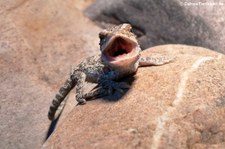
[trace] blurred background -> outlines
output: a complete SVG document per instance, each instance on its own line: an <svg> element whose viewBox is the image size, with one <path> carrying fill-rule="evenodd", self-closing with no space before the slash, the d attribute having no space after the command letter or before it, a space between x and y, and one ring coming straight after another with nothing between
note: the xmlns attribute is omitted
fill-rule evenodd
<svg viewBox="0 0 225 149"><path fill-rule="evenodd" d="M225 0L215 0L217 1L209 0L172 0L168 1L160 0L121 0L113 1L101 0L97 0L94 4L84 10L85 14L94 21L100 26L104 28L109 24L119 24L125 22L129 22L134 27L134 31L138 36L141 46L144 49L152 46L164 44L183 44L199 46L205 47L219 52L225 53L225 48L224 44L225 38L225 31L224 27L225 19L224 15L225 13Z"/></svg>
<svg viewBox="0 0 225 149"><path fill-rule="evenodd" d="M167 44L184 44L204 47L221 53L225 53L225 0L201 0L201 2L196 0L172 0L168 1L162 0L66 0L62 1L44 0L20 0L8 1L0 0L0 103L0 148L40 148L45 141L51 123L47 118L48 109L53 97L68 76L72 67L80 62L85 58L99 53L98 46L99 41L98 34L102 28L123 23L129 23L132 25L140 43L142 49L158 45ZM68 101L58 124L60 124L63 119L75 105L74 92L69 95Z"/></svg>

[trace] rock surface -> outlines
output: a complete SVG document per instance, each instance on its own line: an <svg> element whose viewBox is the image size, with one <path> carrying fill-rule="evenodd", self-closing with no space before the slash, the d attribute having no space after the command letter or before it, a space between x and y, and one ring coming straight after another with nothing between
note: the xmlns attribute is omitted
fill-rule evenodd
<svg viewBox="0 0 225 149"><path fill-rule="evenodd" d="M98 22L103 27L108 24L119 24L122 22L129 22L135 27L134 31L139 37L140 44L143 49L157 45L166 44L183 44L194 45L208 48L218 52L225 53L225 43L224 45L225 37L225 16L224 18L225 10L225 1L223 0L212 1L204 0L199 1L193 0L172 0L168 1L162 0L118 0L114 1L104 0L96 0L96 2L86 10L86 15L92 19ZM192 5L199 2L203 4L198 6ZM206 4L210 2L215 2L216 5L212 5Z"/></svg>
<svg viewBox="0 0 225 149"><path fill-rule="evenodd" d="M131 88L122 98L116 101L101 99L90 101L85 106L76 106L61 125L60 125L45 144L43 148L69 148L90 149L94 148L101 149L111 148L109 149L142 148L150 148L154 149L163 148L215 148L219 149L225 146L225 56L207 49L193 46L175 45L166 45L151 48L142 52L142 56L168 55L172 55L176 56L176 60L172 63L162 66L148 67L140 68L134 78ZM132 80L131 77L127 79L128 82Z"/></svg>
<svg viewBox="0 0 225 149"><path fill-rule="evenodd" d="M85 17L76 8L76 0L59 1L43 0L35 0L31 1L21 0L15 1L0 1L0 77L0 95L1 99L0 110L0 148L28 148L26 149L40 148L45 140L49 128L50 122L47 117L48 108L53 97L67 77L70 72L71 65L75 65L88 56L95 55L98 51L98 34L100 29ZM72 102L67 102L67 107L64 112L65 115L75 105L74 101L74 97L71 96Z"/></svg>

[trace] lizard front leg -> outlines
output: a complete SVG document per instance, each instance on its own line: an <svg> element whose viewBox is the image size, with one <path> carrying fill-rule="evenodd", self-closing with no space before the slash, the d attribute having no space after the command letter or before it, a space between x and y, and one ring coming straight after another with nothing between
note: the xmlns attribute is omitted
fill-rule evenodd
<svg viewBox="0 0 225 149"><path fill-rule="evenodd" d="M114 81L117 80L119 76L119 73L115 71L111 71L103 75L99 78L98 83L101 87L108 90L108 94L110 95L115 90L120 92L121 93L125 92L122 90L125 89L126 89L130 87L126 82L118 82Z"/></svg>
<svg viewBox="0 0 225 149"><path fill-rule="evenodd" d="M97 83L98 83L97 87L96 87L88 93L84 94L83 93L82 99L91 99L106 96L112 94L112 86L115 86L115 82L112 80L115 79L117 76L115 74L111 73L106 73L108 74L103 74L100 76L99 77Z"/></svg>
<svg viewBox="0 0 225 149"><path fill-rule="evenodd" d="M158 66L166 64L174 60L175 59L174 57L160 56L158 57L150 57L140 58L139 63L140 68L142 66Z"/></svg>
<svg viewBox="0 0 225 149"><path fill-rule="evenodd" d="M111 71L107 73L100 76L98 80L98 84L97 88L96 88L88 93L84 94L83 95L82 88L81 86L80 88L78 84L82 84L82 80L78 81L77 87L78 90L77 93L79 92L79 94L77 94L77 100L79 103L84 104L86 103L86 99L90 99L95 98L93 99L105 96L110 95L112 94L114 90L121 92L119 93L124 93L123 89L126 89L130 87L127 83L123 82L117 82L113 80L116 80L118 78L118 74L115 72ZM84 78L83 76L82 78Z"/></svg>
<svg viewBox="0 0 225 149"><path fill-rule="evenodd" d="M106 96L109 94L108 90L101 87L99 87L93 90L88 93L84 94L82 97L87 100L88 99L97 98L101 97Z"/></svg>
<svg viewBox="0 0 225 149"><path fill-rule="evenodd" d="M126 89L130 87L127 83L123 82L115 82L113 80L110 84L108 80L107 82L103 82L102 81L101 86L100 86L94 90L90 91L90 92L83 95L82 97L87 100L88 99L94 99L110 95L112 95L113 91L116 90L120 92L120 93L124 93L123 89Z"/></svg>
<svg viewBox="0 0 225 149"><path fill-rule="evenodd" d="M85 104L86 102L86 101L83 97L83 90L85 89L83 89L85 82L86 78L86 74L82 72L76 72L75 75L74 75L77 81L76 88L75 86L76 94L76 99L79 104Z"/></svg>
<svg viewBox="0 0 225 149"><path fill-rule="evenodd" d="M113 80L117 79L118 76L116 72L109 72L100 76L98 80L98 84L97 88L94 89L88 93L84 94L83 93L83 86L85 82L86 76L84 73L80 72L78 73L76 73L77 82L76 89L76 99L79 104L85 104L87 99L97 98L109 95L111 95L114 90L116 90L122 93L123 93L123 89L129 88L130 87L127 83L123 82L116 82Z"/></svg>

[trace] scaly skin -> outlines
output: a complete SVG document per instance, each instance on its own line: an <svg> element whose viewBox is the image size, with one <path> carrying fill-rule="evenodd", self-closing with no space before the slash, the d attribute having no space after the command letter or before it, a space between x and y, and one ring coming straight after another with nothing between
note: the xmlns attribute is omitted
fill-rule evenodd
<svg viewBox="0 0 225 149"><path fill-rule="evenodd" d="M101 54L97 56L93 56L88 58L78 65L72 72L69 79L65 82L63 87L61 87L58 93L53 100L49 110L48 117L51 120L53 120L56 111L61 103L70 91L75 87L76 91L76 100L81 104L85 104L87 98L94 98L111 94L115 90L123 93L123 88L129 88L129 85L123 82L117 82L117 80L127 76L127 75L134 74L140 66L153 66L162 65L167 63L173 60L172 58L161 56L162 57L153 58L149 57L145 58L141 58L140 55L141 50L139 45L136 39L136 36L132 33L132 29L131 25L127 24L123 24L118 26L104 30L99 33L100 41L100 46ZM83 93L83 87L86 81L87 82L97 83L99 87L91 92L86 94Z"/></svg>

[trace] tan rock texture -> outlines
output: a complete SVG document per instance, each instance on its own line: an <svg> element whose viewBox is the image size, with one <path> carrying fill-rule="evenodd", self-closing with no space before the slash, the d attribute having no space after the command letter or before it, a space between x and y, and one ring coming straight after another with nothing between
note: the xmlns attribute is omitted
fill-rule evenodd
<svg viewBox="0 0 225 149"><path fill-rule="evenodd" d="M0 1L0 103L0 149L23 148L32 149L41 147L47 134L50 123L47 117L49 105L55 94L68 76L72 65L76 65L86 57L98 53L98 35L100 28L96 27L91 21L82 15L82 13L76 9L76 0L57 1L47 0L34 0L32 1L20 0L14 1ZM74 97L72 102L67 104L67 108L64 109L64 115L74 106Z"/></svg>
<svg viewBox="0 0 225 149"><path fill-rule="evenodd" d="M181 45L166 45L151 48L142 52L142 56L172 55L176 57L175 61L166 65L140 68L136 74L125 79L127 82L131 83L131 88L119 100L107 100L107 98L89 101L85 106L76 106L42 147L46 149L53 148L57 149L61 148L98 149L115 149L138 148L145 149L175 148L179 149L192 148L215 148L219 149L224 148L225 144L225 56L207 49L198 47Z"/></svg>

